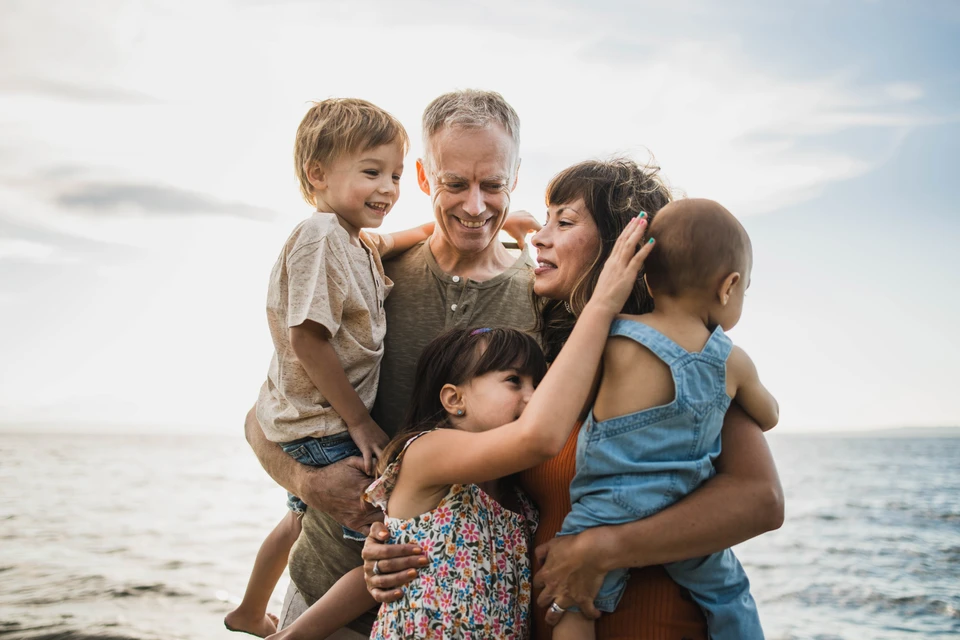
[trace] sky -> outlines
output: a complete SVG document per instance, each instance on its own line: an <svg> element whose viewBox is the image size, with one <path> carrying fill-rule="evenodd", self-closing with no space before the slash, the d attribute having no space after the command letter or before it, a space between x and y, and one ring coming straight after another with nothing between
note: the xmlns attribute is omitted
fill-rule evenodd
<svg viewBox="0 0 960 640"><path fill-rule="evenodd" d="M960 150L960 4L947 1L827 0L701 2L488 0L482 4L386 0L316 2L235 0L181 2L4 0L0 2L0 401L0 425L164 431L203 431L237 434L266 374L272 348L264 316L267 278L285 237L311 211L300 199L291 161L295 127L313 99L362 96L397 115L413 137L398 202L381 229L396 230L431 219L429 200L416 187L414 161L421 153L419 117L429 101L445 91L465 87L499 90L521 115L521 170L512 206L544 217L543 191L551 175L577 161L619 154L658 164L676 194L717 199L741 219L754 241L755 263L743 318L730 336L751 354L764 381L781 403L781 431L839 431L874 428L960 425L960 339L959 182L954 175Z"/></svg>

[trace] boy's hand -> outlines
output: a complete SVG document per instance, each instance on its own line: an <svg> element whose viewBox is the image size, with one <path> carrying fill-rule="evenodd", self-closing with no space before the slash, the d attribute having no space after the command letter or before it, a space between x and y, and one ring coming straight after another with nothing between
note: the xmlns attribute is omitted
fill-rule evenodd
<svg viewBox="0 0 960 640"><path fill-rule="evenodd" d="M382 455L382 450L390 440L383 430L371 419L364 422L348 426L349 435L360 450L363 457L363 466L367 475L373 477L375 473L376 462Z"/></svg>
<svg viewBox="0 0 960 640"><path fill-rule="evenodd" d="M538 220L530 213L524 210L517 210L509 213L501 229L511 237L516 240L519 249L524 249L525 245L525 238L527 234L539 231L542 227Z"/></svg>

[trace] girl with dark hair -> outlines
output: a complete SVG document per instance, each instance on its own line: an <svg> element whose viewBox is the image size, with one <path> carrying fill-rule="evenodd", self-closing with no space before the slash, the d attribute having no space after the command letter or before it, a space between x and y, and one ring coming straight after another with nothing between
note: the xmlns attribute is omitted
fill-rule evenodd
<svg viewBox="0 0 960 640"><path fill-rule="evenodd" d="M595 289L564 349L547 373L542 353L532 337L509 329L453 330L434 340L421 355L417 365L416 388L404 427L387 447L378 468L379 477L368 489L364 497L382 508L392 542L417 545L429 555L430 562L399 600L381 605L371 638L427 638L528 637L531 598L529 550L537 514L525 495L499 480L554 457L566 442L576 420L587 403L609 326L628 298L653 241L642 243L647 220L638 218L625 227L596 282ZM269 638L324 638L376 604L365 586L362 566L347 574L294 624Z"/></svg>

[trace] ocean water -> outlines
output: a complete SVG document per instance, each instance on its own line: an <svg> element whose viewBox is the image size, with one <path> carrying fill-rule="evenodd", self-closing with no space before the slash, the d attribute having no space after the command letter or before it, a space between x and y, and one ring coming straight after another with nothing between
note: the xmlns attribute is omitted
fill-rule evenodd
<svg viewBox="0 0 960 640"><path fill-rule="evenodd" d="M221 620L241 595L253 558L264 536L283 515L284 493L266 477L240 437L0 433L0 636L3 640L158 639L216 639L241 637L224 631ZM787 494L787 518L783 528L739 546L737 552L749 574L769 639L872 639L879 640L960 637L960 432L954 430L894 436L882 433L852 437L772 434L770 440ZM283 584L275 595L274 610L278 611Z"/></svg>

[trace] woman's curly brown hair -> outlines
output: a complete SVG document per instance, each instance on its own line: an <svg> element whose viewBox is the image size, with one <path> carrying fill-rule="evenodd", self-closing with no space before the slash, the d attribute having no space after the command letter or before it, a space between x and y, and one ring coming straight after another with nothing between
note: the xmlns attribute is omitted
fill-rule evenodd
<svg viewBox="0 0 960 640"><path fill-rule="evenodd" d="M585 161L563 170L552 179L547 189L546 204L550 206L571 203L581 198L597 225L601 248L590 266L577 282L568 300L537 299L538 317L537 329L540 333L547 361L553 361L571 333L576 318L583 309L593 292L603 266L620 234L631 219L644 212L651 223L657 212L672 200L671 192L659 174L660 168L653 164L641 165L627 158L615 158L607 161ZM652 311L653 305L642 279L642 270L633 291L623 309L623 313L640 314Z"/></svg>

